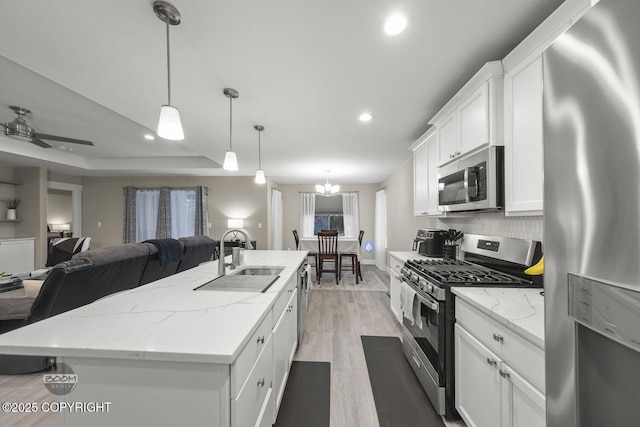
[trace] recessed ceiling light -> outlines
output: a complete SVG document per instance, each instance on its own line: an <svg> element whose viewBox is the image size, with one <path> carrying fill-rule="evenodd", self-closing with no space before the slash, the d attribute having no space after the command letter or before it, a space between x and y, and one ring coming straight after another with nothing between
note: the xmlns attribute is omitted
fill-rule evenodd
<svg viewBox="0 0 640 427"><path fill-rule="evenodd" d="M367 122L371 120L373 116L369 113L368 112L364 112L360 114L359 119L359 120L363 122Z"/></svg>
<svg viewBox="0 0 640 427"><path fill-rule="evenodd" d="M145 139L150 141L155 140L155 137L151 134L145 134L144 137Z"/></svg>
<svg viewBox="0 0 640 427"><path fill-rule="evenodd" d="M391 35L396 35L402 32L406 28L407 24L407 18L405 14L401 13L394 13L388 17L385 21L384 26L384 30L386 34Z"/></svg>

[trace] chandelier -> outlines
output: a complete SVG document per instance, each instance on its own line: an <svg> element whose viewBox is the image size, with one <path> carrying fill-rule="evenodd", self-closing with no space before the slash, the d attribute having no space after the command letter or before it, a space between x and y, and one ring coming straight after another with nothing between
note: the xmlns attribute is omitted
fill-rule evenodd
<svg viewBox="0 0 640 427"><path fill-rule="evenodd" d="M338 193L340 190L340 185L331 185L329 182L328 175L331 171L327 170L324 172L327 174L326 183L322 185L323 184L320 184L316 185L316 192L323 194L328 193L332 194L334 193Z"/></svg>

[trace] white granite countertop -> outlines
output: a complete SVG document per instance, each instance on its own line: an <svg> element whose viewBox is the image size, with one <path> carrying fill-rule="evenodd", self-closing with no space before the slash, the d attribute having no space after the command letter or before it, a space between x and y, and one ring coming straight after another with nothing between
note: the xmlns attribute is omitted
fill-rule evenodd
<svg viewBox="0 0 640 427"><path fill-rule="evenodd" d="M265 317L290 278L295 277L297 269L306 258L306 251L245 251L245 265L285 266L277 281L264 293L221 291L192 291L197 287L217 277L218 262L214 261L143 286L107 297L93 303L16 330L0 335L0 354L103 357L109 358L218 363L231 364Z"/></svg>
<svg viewBox="0 0 640 427"><path fill-rule="evenodd" d="M544 297L540 295L542 288L487 288L453 287L452 292L471 305L501 324L510 329L540 348L544 350Z"/></svg>

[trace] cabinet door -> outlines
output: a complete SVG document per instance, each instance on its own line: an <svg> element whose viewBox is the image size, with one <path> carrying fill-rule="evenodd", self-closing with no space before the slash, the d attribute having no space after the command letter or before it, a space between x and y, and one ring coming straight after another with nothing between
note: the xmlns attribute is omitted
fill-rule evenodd
<svg viewBox="0 0 640 427"><path fill-rule="evenodd" d="M399 278L399 274L392 270L390 272L390 307L393 314L396 319L399 323L402 323L402 315L400 293L401 286L401 282Z"/></svg>
<svg viewBox="0 0 640 427"><path fill-rule="evenodd" d="M289 370L292 362L295 351L297 347L297 312L298 308L297 299L297 290L294 291L287 307L287 370Z"/></svg>
<svg viewBox="0 0 640 427"><path fill-rule="evenodd" d="M545 399L544 395L525 379L521 376L507 364L503 364L500 370L500 375L504 378L502 390L503 399L502 406L502 427L544 427L546 422L545 417Z"/></svg>
<svg viewBox="0 0 640 427"><path fill-rule="evenodd" d="M442 213L438 208L439 203L438 182L437 170L439 155L439 140L437 132L434 136L427 141L427 211L429 215L441 215Z"/></svg>
<svg viewBox="0 0 640 427"><path fill-rule="evenodd" d="M269 418L273 420L273 415L270 408L264 406L270 402L274 377L273 364L273 351L272 347L273 341L270 336L265 343L265 351L262 352L256 361L241 391L237 398L231 400L231 426L236 427L255 426L265 414L269 414Z"/></svg>
<svg viewBox="0 0 640 427"><path fill-rule="evenodd" d="M5 272L14 274L31 273L35 268L35 244L33 239L8 239L6 240L0 240L0 272Z"/></svg>
<svg viewBox="0 0 640 427"><path fill-rule="evenodd" d="M288 357L287 334L287 326L288 312L284 309L274 327L272 335L273 347L274 386L275 409L276 414L280 405L286 382L288 370Z"/></svg>
<svg viewBox="0 0 640 427"><path fill-rule="evenodd" d="M488 93L488 84L490 83L486 82L468 97L460 106L458 110L460 126L459 152L463 154L485 144L489 144L489 116Z"/></svg>
<svg viewBox="0 0 640 427"><path fill-rule="evenodd" d="M506 212L512 212L535 213L542 214L543 204L543 94L542 90L543 80L542 57L538 56L533 62L508 74L505 78L506 85L505 98L505 192Z"/></svg>
<svg viewBox="0 0 640 427"><path fill-rule="evenodd" d="M458 150L458 142L457 119L456 112L453 112L439 123L438 124L439 154L439 160L438 164L441 165L451 160L456 157Z"/></svg>
<svg viewBox="0 0 640 427"><path fill-rule="evenodd" d="M428 203L427 168L428 164L427 153L427 144L424 143L414 151L414 216L423 216L428 214Z"/></svg>
<svg viewBox="0 0 640 427"><path fill-rule="evenodd" d="M456 385L455 405L468 427L493 427L500 426L501 418L501 378L498 373L498 368L502 362L500 358L484 346L464 329L456 324L455 329L455 387Z"/></svg>

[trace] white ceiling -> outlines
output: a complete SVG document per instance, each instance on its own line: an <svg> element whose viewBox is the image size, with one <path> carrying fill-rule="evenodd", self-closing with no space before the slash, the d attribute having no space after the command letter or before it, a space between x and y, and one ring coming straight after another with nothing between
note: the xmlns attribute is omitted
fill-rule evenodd
<svg viewBox="0 0 640 427"><path fill-rule="evenodd" d="M319 183L326 178L325 170L331 170L330 181L337 183L380 183L411 157L408 147L428 128L427 122L486 61L501 59L558 6L563 0L346 0L171 0L183 16L181 25L171 27L172 102L180 111L186 137L181 143L163 140L147 141L142 136L156 128L160 105L167 102L165 24L154 15L151 0L3 1L0 16L0 122L5 123L15 118L8 105L21 105L33 111L26 119L38 132L94 141L95 147L72 146L73 150L45 149L0 135L0 164L40 166L75 175L253 175L258 165L256 123L266 126L262 136L262 165L267 175L280 183ZM221 93L226 86L237 89L240 95L233 105L233 148L238 154L240 170L231 174L220 167L229 144L229 100ZM381 32L385 16L396 9L410 14L408 30L392 38ZM372 122L362 123L356 118L365 109L374 115Z"/></svg>

